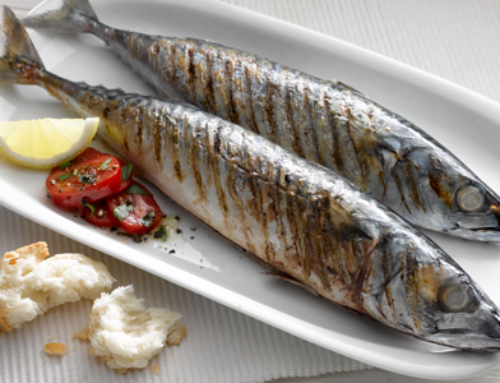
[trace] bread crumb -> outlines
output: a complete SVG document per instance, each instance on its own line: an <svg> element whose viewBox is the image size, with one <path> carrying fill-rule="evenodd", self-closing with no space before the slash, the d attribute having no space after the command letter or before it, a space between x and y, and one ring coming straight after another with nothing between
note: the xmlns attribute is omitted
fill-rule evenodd
<svg viewBox="0 0 500 383"><path fill-rule="evenodd" d="M46 242L38 242L7 253L0 260L0 325L6 332L18 328L42 314L47 314L50 309L63 303L77 301L82 298L97 299L102 292L110 290L114 279L109 273L105 265L79 254L60 254L50 258Z"/></svg>
<svg viewBox="0 0 500 383"><path fill-rule="evenodd" d="M77 339L80 341L89 341L89 328L87 327L73 334L73 338Z"/></svg>
<svg viewBox="0 0 500 383"><path fill-rule="evenodd" d="M50 343L46 343L44 347L44 349L47 355L56 356L61 356L65 354L67 350L67 346L62 343L52 342Z"/></svg>
<svg viewBox="0 0 500 383"><path fill-rule="evenodd" d="M160 373L159 367L158 364L155 363L152 368L152 370L155 374L159 375Z"/></svg>
<svg viewBox="0 0 500 383"><path fill-rule="evenodd" d="M111 368L120 372L124 369L142 369L147 367L150 360L163 349L166 344L168 336L173 330L177 333L171 337L175 345L179 343L186 331L184 326L179 325L181 314L165 309L154 308L144 309L143 300L135 297L133 286L116 288L111 294L104 294L94 302L89 322L89 339L91 343L90 353L98 357Z"/></svg>
<svg viewBox="0 0 500 383"><path fill-rule="evenodd" d="M168 334L167 339L167 344L170 346L179 345L184 336L186 335L187 329L185 326L180 325L180 323L177 323L174 327L173 325L172 331Z"/></svg>

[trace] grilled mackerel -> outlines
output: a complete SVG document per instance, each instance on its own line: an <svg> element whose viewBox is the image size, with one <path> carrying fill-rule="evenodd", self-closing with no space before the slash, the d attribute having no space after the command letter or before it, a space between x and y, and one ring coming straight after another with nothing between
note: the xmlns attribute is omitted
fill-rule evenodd
<svg viewBox="0 0 500 383"><path fill-rule="evenodd" d="M35 28L67 32L89 32L102 39L159 91L162 95L183 100L253 131L302 157L332 169L391 208L412 223L421 227L469 239L484 241L500 241L500 198L457 158L431 137L410 122L374 102L359 92L345 85L320 79L252 54L208 41L153 36L111 28L99 22L88 0L66 0L62 9L24 20L25 25Z"/></svg>
<svg viewBox="0 0 500 383"><path fill-rule="evenodd" d="M280 276L320 296L398 330L425 340L466 350L500 351L500 312L476 283L439 247L383 205L329 169L300 158L257 134L186 104L67 81L45 70L23 27L10 10L5 7L4 30L6 37L5 57L0 58L0 83L28 84L40 86L81 117L98 116L101 120L98 134L122 155L134 163L147 178L183 207L234 243L251 253Z"/></svg>

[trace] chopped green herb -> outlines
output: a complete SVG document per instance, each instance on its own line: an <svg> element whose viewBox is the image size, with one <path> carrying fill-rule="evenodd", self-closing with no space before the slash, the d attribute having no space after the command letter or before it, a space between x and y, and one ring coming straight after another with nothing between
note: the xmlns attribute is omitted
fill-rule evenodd
<svg viewBox="0 0 500 383"><path fill-rule="evenodd" d="M64 175L59 175L58 178L61 182L62 181L66 180L72 177L74 175L68 174L62 174Z"/></svg>
<svg viewBox="0 0 500 383"><path fill-rule="evenodd" d="M151 195L151 194L136 184L133 184L125 190L126 193L133 194Z"/></svg>
<svg viewBox="0 0 500 383"><path fill-rule="evenodd" d="M115 217L116 217L121 221L122 221L127 217L129 216L129 213L133 211L133 205L128 202L126 203L118 206L113 209L113 213Z"/></svg>
<svg viewBox="0 0 500 383"><path fill-rule="evenodd" d="M161 236L158 238L162 240L162 242L166 242L168 240L168 236L166 228L164 225L160 225L160 227L157 233L161 233ZM155 238L157 238L156 233L155 234Z"/></svg>
<svg viewBox="0 0 500 383"><path fill-rule="evenodd" d="M133 168L133 164L129 163L122 167L122 173L121 178L126 181L129 179Z"/></svg>
<svg viewBox="0 0 500 383"><path fill-rule="evenodd" d="M105 171L108 166L111 160L111 158L108 159L101 164L100 169L100 170Z"/></svg>
<svg viewBox="0 0 500 383"><path fill-rule="evenodd" d="M147 215L145 216L140 218L139 223L146 227L147 227L151 226L152 222L152 219Z"/></svg>
<svg viewBox="0 0 500 383"><path fill-rule="evenodd" d="M91 210L90 216L88 217L92 217L95 212L95 206L91 204L85 204L82 206L87 207Z"/></svg>
<svg viewBox="0 0 500 383"><path fill-rule="evenodd" d="M73 164L72 161L67 161L65 162L60 165L60 169L62 170L72 165Z"/></svg>
<svg viewBox="0 0 500 383"><path fill-rule="evenodd" d="M78 181L84 184L86 184L91 183L91 179L90 176L84 175L78 173L75 175L78 175Z"/></svg>

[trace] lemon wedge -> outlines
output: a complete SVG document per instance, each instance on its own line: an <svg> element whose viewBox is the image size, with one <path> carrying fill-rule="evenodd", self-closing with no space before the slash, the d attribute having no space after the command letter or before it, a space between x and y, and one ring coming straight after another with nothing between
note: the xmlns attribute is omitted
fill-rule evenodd
<svg viewBox="0 0 500 383"><path fill-rule="evenodd" d="M34 168L51 168L74 158L86 149L95 135L99 124L99 118L89 118L85 119L46 119L0 122L0 151L15 163Z"/></svg>

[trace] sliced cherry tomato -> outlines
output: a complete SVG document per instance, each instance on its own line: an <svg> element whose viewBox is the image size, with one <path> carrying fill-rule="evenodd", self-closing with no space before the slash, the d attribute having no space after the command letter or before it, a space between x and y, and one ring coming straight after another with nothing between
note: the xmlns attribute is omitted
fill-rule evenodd
<svg viewBox="0 0 500 383"><path fill-rule="evenodd" d="M101 200L95 202L92 204L86 204L83 208L83 217L85 220L93 225L100 227L120 227L120 222L113 214L108 208L105 198Z"/></svg>
<svg viewBox="0 0 500 383"><path fill-rule="evenodd" d="M89 160L98 157L105 156L109 156L109 154L107 154L103 153L96 149L89 147L87 149L78 156L71 161L69 161L70 163L75 164Z"/></svg>
<svg viewBox="0 0 500 383"><path fill-rule="evenodd" d="M163 214L160 208L154 199L153 195L141 184L133 180L131 185L127 190L105 198L111 213L120 220L121 227L128 233L134 235L143 235L153 230L161 221Z"/></svg>
<svg viewBox="0 0 500 383"><path fill-rule="evenodd" d="M108 156L111 154L106 154L99 151L93 148L89 147L80 155L71 162L75 164L94 158L102 156ZM122 170L121 175L122 179L120 187L117 192L122 191L129 187L132 181L132 175L128 171L128 178L124 179L125 175ZM126 162L117 157L116 157L120 164L122 168L129 165Z"/></svg>
<svg viewBox="0 0 500 383"><path fill-rule="evenodd" d="M78 207L85 203L90 203L114 194L120 189L121 183L121 167L119 161L115 157L103 154L95 155L95 149L92 149L93 158L86 157L87 149L68 166L63 168L57 167L52 169L46 182L47 190L54 202L58 205L64 208Z"/></svg>

